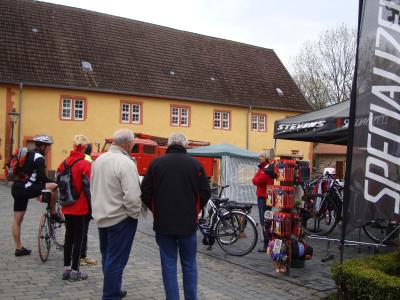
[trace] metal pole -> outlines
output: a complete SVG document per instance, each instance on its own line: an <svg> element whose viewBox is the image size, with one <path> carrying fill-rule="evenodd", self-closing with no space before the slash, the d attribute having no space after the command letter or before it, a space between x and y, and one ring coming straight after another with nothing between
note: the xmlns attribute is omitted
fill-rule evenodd
<svg viewBox="0 0 400 300"><path fill-rule="evenodd" d="M15 122L11 121L11 127L10 142L9 157L11 158L13 151L13 145L14 141L13 137L14 133L14 123Z"/></svg>
<svg viewBox="0 0 400 300"><path fill-rule="evenodd" d="M247 122L246 127L246 148L248 151L249 147L249 132L250 128L249 121L250 123L250 118L249 116L252 109L251 105L250 107L249 105L249 109L247 113L247 119L246 117Z"/></svg>
<svg viewBox="0 0 400 300"><path fill-rule="evenodd" d="M18 127L18 147L21 147L21 128L22 110L22 99L23 87L23 83L21 82L19 86L20 87L19 100L19 106Z"/></svg>
<svg viewBox="0 0 400 300"><path fill-rule="evenodd" d="M344 196L343 207L341 235L340 248L340 263L342 266L344 255L344 246L345 242L346 228L348 220L348 213L350 197L350 189L349 187L351 179L352 152L353 148L354 128L355 118L356 100L357 78L358 63L360 30L361 26L361 18L364 1L360 0L359 3L358 26L357 41L357 48L356 55L355 70L352 85L350 106L349 121L349 136L348 134L349 139L347 147L346 171L345 178Z"/></svg>

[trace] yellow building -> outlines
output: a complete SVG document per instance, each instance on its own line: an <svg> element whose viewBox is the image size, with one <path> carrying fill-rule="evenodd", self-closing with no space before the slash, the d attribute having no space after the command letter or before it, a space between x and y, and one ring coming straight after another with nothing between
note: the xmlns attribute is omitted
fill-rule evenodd
<svg viewBox="0 0 400 300"><path fill-rule="evenodd" d="M13 147L28 145L34 135L44 133L51 135L55 141L47 161L48 169L54 170L70 151L73 136L78 133L86 134L94 145L97 141L101 143L117 129L122 127L129 128L136 132L168 137L172 132L183 132L192 140L208 141L212 144L229 143L254 151L274 147L274 121L310 110L304 98L273 50L253 46L172 29L160 26L48 3L18 0L14 1L3 1L6 9L0 10L0 18L8 20L9 26L1 30L7 32L5 42L0 45L0 150L2 156L0 164L4 164L10 150L11 122L8 113L14 109L21 115L13 127ZM299 153L309 160L312 149L309 143L278 141L277 153Z"/></svg>

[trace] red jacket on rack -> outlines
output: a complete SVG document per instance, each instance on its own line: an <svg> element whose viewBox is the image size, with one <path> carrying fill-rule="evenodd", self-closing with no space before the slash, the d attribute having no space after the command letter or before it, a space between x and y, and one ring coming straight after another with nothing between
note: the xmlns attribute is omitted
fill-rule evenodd
<svg viewBox="0 0 400 300"><path fill-rule="evenodd" d="M268 161L259 165L257 173L253 176L252 182L256 187L257 185L257 189L256 193L257 197L262 197L266 198L267 197L266 192L267 185L272 185L274 184L274 180L264 173L264 168L268 165Z"/></svg>
<svg viewBox="0 0 400 300"><path fill-rule="evenodd" d="M62 207L63 214L76 215L85 215L91 213L90 202L90 183L89 183L91 172L91 163L85 159L84 153L77 151L72 150L69 157L66 158L66 162L67 166L69 166L78 159L82 159L75 163L71 169L73 184L74 189L80 193L79 197L74 204L67 206ZM64 162L62 162L58 168L57 172L61 173L64 169Z"/></svg>

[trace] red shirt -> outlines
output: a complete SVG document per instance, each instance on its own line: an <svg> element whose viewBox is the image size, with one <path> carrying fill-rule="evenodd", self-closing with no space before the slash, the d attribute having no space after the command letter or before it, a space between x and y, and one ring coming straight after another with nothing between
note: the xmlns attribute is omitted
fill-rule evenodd
<svg viewBox="0 0 400 300"><path fill-rule="evenodd" d="M266 191L267 185L272 185L274 184L274 180L272 179L266 174L264 172L265 167L268 165L268 161L259 165L259 168L257 172L254 176L252 180L253 184L258 187L256 193L257 197L262 197L266 198Z"/></svg>
<svg viewBox="0 0 400 300"><path fill-rule="evenodd" d="M71 151L69 157L67 157L66 162L67 166L71 165L75 160L82 158L82 160L76 162L72 168L72 182L74 189L80 193L79 197L74 204L68 206L62 207L62 211L64 214L75 215L85 215L90 212L90 208L89 203L90 199L87 199L83 189L84 188L83 179L87 180L87 183L89 183L91 172L91 163L85 159L85 154L77 151ZM62 172L64 169L64 162L62 162L58 168L57 172Z"/></svg>

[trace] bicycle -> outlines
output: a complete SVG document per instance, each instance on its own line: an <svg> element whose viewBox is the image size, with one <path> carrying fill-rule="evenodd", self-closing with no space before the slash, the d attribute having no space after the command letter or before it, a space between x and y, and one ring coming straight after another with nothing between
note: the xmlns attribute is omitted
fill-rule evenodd
<svg viewBox="0 0 400 300"><path fill-rule="evenodd" d="M371 221L361 227L368 237L375 242L380 244L384 244L388 245L398 243L400 242L400 222L393 221L389 219L378 219Z"/></svg>
<svg viewBox="0 0 400 300"><path fill-rule="evenodd" d="M204 237L203 243L208 245L208 250L211 250L215 240L216 240L221 249L227 253L234 256L243 256L251 252L256 246L258 238L258 234L255 222L249 215L251 211L252 205L237 203L233 201L229 201L229 198L221 198L222 191L229 186L222 186L218 197L212 196L201 213L198 227Z"/></svg>
<svg viewBox="0 0 400 300"><path fill-rule="evenodd" d="M42 262L46 262L49 256L50 250L52 245L55 244L57 250L61 250L64 246L65 231L65 227L63 223L59 223L52 220L50 210L50 194L51 192L47 190L42 190L42 202L47 204L46 210L40 219L37 238L38 242L38 248L39 256ZM56 205L56 210L59 215L62 215L61 208L57 200Z"/></svg>
<svg viewBox="0 0 400 300"><path fill-rule="evenodd" d="M343 185L334 179L332 175L327 174L320 177L310 183L305 185L303 189L305 193L304 197L305 201L305 207L300 210L301 224L304 229L305 233L323 236L327 235L333 231L341 218L343 199ZM324 190L323 193L313 193L316 184L321 184Z"/></svg>

